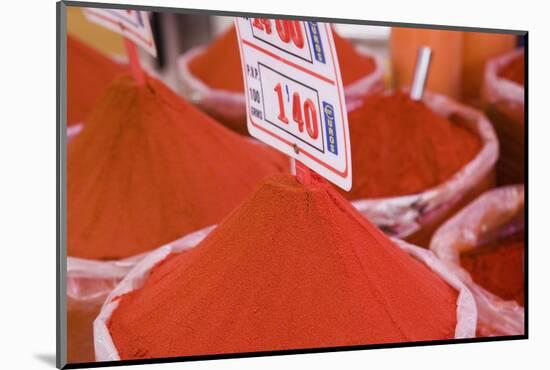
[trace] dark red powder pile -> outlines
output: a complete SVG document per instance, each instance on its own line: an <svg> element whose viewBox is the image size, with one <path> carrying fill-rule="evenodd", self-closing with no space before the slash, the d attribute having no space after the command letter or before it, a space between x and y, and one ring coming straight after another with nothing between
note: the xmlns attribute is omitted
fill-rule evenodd
<svg viewBox="0 0 550 370"><path fill-rule="evenodd" d="M508 64L500 71L500 76L507 79L515 82L523 86L525 77L525 61L524 55L522 55L514 59Z"/></svg>
<svg viewBox="0 0 550 370"><path fill-rule="evenodd" d="M288 170L288 159L260 144L251 142L228 130L183 100L158 80L148 77L146 85L138 86L130 76L124 75L114 81L89 116L82 132L69 143L67 160L68 256L105 260L123 258L151 250L193 231L218 222L243 200L252 191L259 180L269 174Z"/></svg>
<svg viewBox="0 0 550 370"><path fill-rule="evenodd" d="M104 93L109 85L117 75L125 71L125 66L116 62L75 38L69 35L67 38L67 124L72 125L78 123L82 123L84 119L93 107L98 98Z"/></svg>
<svg viewBox="0 0 550 370"><path fill-rule="evenodd" d="M506 300L514 300L520 305L524 306L524 239L515 237L508 240L498 242L494 242L461 255L461 265L471 274L473 281L499 297Z"/></svg>
<svg viewBox="0 0 550 370"><path fill-rule="evenodd" d="M405 92L396 92L391 94L375 95L366 98L361 107L349 113L349 121L353 166L353 189L348 193L344 193L348 199L377 198L413 194L440 184L449 178L475 157L481 148L481 143L478 136L461 125L454 123L432 111L424 102L411 100Z"/></svg>
<svg viewBox="0 0 550 370"><path fill-rule="evenodd" d="M235 27L232 27L208 46L205 52L191 60L189 66L191 72L208 86L214 88L235 92L243 92L244 88L241 63ZM340 64L343 84L348 85L373 72L375 68L375 63L372 58L359 54L352 43L342 38L336 32L332 32Z"/></svg>
<svg viewBox="0 0 550 370"><path fill-rule="evenodd" d="M204 240L195 248L183 254L170 256L152 270L142 287L122 297L108 324L109 329L121 359L147 358L369 344L454 338L457 292L427 268L395 245L374 226L366 221L336 192L325 182L304 186L293 177L280 175L268 178Z"/></svg>

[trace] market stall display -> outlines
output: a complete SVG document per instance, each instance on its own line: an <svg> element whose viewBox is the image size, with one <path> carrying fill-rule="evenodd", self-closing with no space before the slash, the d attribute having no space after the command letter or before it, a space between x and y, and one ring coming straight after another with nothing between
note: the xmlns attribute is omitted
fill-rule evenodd
<svg viewBox="0 0 550 370"><path fill-rule="evenodd" d="M206 47L199 47L191 49L180 58L179 65L179 72L184 88L184 92L189 99L207 112L223 122L229 127L240 133L246 133L246 113L243 79L235 27L232 27ZM356 100L372 92L380 90L383 86L383 69L380 62L374 57L358 49L350 42L332 32L341 68L342 79L345 89L346 99L352 103Z"/></svg>
<svg viewBox="0 0 550 370"><path fill-rule="evenodd" d="M524 334L524 246L524 187L520 185L497 188L485 193L458 213L437 230L429 247L438 257L448 265L473 292L478 308L478 336L511 335Z"/></svg>
<svg viewBox="0 0 550 370"><path fill-rule="evenodd" d="M83 20L117 36L126 49L127 61L119 63L69 34L67 44L66 235L61 244L66 247L67 359L71 364L91 362L390 344L524 334L526 245L524 190L525 111L525 54L522 48L490 60L481 72L486 59L516 45L516 36L396 27L390 28L353 25L337 28L329 23L289 19L202 17L195 38L180 30L195 28L187 16L171 20L140 10L85 8ZM192 47L221 29L227 29L208 45ZM493 189L496 183L515 185Z"/></svg>
<svg viewBox="0 0 550 370"><path fill-rule="evenodd" d="M454 276L446 271L428 250L410 251L423 262L415 260L365 219L327 183L319 179L306 187L292 176L269 177L233 212L194 248L181 254L172 246L160 248L141 261L109 296L94 324L96 357L97 361L324 347L472 337L475 332L476 310L471 294Z"/></svg>

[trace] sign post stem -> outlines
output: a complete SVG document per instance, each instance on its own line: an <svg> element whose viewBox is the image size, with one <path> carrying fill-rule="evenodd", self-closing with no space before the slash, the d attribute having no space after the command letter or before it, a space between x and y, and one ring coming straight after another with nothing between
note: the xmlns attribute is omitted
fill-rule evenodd
<svg viewBox="0 0 550 370"><path fill-rule="evenodd" d="M136 45L132 41L125 37L124 38L124 42L126 50L128 55L131 72L133 77L138 85L142 85L145 84L145 74L141 65L138 54Z"/></svg>
<svg viewBox="0 0 550 370"><path fill-rule="evenodd" d="M296 175L297 180L304 185L310 185L312 176L311 177L312 172L309 168L299 161L300 160L292 159L295 163Z"/></svg>
<svg viewBox="0 0 550 370"><path fill-rule="evenodd" d="M418 55L414 73L412 86L410 92L410 99L417 101L421 100L424 92L425 85L427 80L429 70L431 55L432 55L431 48L427 47L421 47L418 52Z"/></svg>

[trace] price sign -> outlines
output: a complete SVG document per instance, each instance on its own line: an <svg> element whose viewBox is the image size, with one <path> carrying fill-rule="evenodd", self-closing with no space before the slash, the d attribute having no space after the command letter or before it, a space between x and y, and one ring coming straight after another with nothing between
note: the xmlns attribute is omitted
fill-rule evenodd
<svg viewBox="0 0 550 370"><path fill-rule="evenodd" d="M352 176L349 134L344 95L336 52L329 24L306 21L265 19L261 18L236 18L235 23L238 35L246 93L248 131L251 135L289 155L345 190L350 190Z"/></svg>
<svg viewBox="0 0 550 370"><path fill-rule="evenodd" d="M156 57L156 49L147 13L143 11L129 10L106 9L90 8L86 8L83 10L87 19L120 34L125 37L131 40L151 54L154 57Z"/></svg>

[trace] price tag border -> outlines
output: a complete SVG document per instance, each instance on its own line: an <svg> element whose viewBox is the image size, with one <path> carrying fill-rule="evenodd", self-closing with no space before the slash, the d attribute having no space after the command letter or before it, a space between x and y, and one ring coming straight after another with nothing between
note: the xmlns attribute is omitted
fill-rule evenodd
<svg viewBox="0 0 550 370"><path fill-rule="evenodd" d="M300 56L282 48L262 38L255 33L254 26L250 23L251 31L253 38L254 38L271 46L283 52L293 56L307 63L312 64L313 64L313 55L311 51L312 50L308 48L309 55L310 59L307 59ZM307 31L307 29L304 25L304 28L307 42L308 46L310 42L310 38Z"/></svg>
<svg viewBox="0 0 550 370"><path fill-rule="evenodd" d="M107 28L111 27L114 32L121 32L122 36L131 38L155 57L157 56L157 52L155 43L151 28L148 20L144 21L144 27L149 37L149 40L141 34L133 29L125 26L100 12L102 10L123 10L121 9L108 9L84 8L83 10L87 18L96 18L95 22L102 23L108 23L103 26ZM146 18L147 17L142 10L133 10L139 13L140 17Z"/></svg>
<svg viewBox="0 0 550 370"><path fill-rule="evenodd" d="M301 71L309 74L314 77L322 80L327 83L336 84L336 81L331 80L326 77L299 65L281 56L278 56L269 51L262 48L246 40L241 40L239 22L235 18L235 25L238 31L237 34L241 56L244 56L243 45L244 44L268 55L273 58ZM344 128L345 167L342 172L317 158L301 147L299 147L299 153L304 155L311 160L317 163L331 172L337 175L343 179L346 179L350 170L348 160L350 156L348 145L349 139L346 134L349 130L349 126L347 131ZM292 149L295 147L295 144L281 137L275 133L256 123L250 113L249 104L246 98L247 114L250 120L249 122L257 129L275 138L279 141L287 145ZM334 55L332 34L329 30L327 34L331 41L329 50L333 65L334 74L337 76L336 66L334 62ZM248 82L246 76L246 71L244 66L241 62L246 90L248 92ZM338 89L339 104L343 108L342 100L341 89ZM344 114L343 109L340 109L342 122L344 122ZM323 23L326 29L329 27L327 23Z"/></svg>

